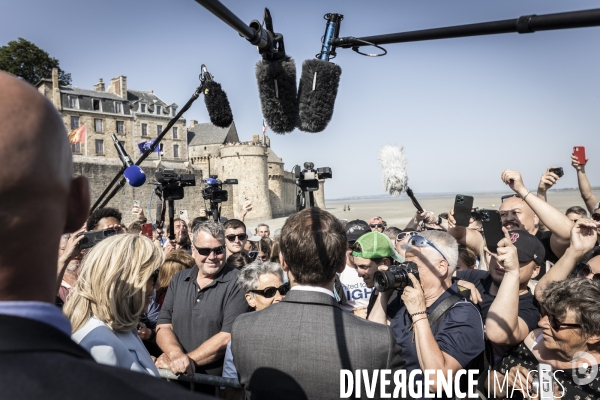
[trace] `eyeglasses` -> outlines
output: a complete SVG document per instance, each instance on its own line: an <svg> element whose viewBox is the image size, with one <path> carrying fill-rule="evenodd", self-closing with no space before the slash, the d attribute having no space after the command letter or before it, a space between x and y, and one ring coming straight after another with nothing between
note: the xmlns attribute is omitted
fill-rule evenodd
<svg viewBox="0 0 600 400"><path fill-rule="evenodd" d="M242 233L238 234L232 234L225 236L228 241L233 242L234 242L236 237L241 241L243 241L247 238L247 234L245 233Z"/></svg>
<svg viewBox="0 0 600 400"><path fill-rule="evenodd" d="M396 241L398 242L403 240L410 236L411 237L418 235L418 232L414 231L410 232L402 232L397 235Z"/></svg>
<svg viewBox="0 0 600 400"><path fill-rule="evenodd" d="M279 287L268 287L264 289L260 290L251 290L248 292L259 294L266 298L271 298L275 296L277 291L281 294L280 295L284 296L289 292L290 288L289 283L285 283Z"/></svg>
<svg viewBox="0 0 600 400"><path fill-rule="evenodd" d="M546 310L545 306L542 305L541 310L540 308L541 317L548 317L548 321L552 330L557 332L563 328L581 328L581 324L564 323L558 320L554 315L550 313Z"/></svg>
<svg viewBox="0 0 600 400"><path fill-rule="evenodd" d="M600 213L596 213L598 212L591 214L591 218L595 221L600 221Z"/></svg>
<svg viewBox="0 0 600 400"><path fill-rule="evenodd" d="M427 245L431 246L433 248L442 256L444 260L448 261L442 252L431 242L424 237L419 235L415 235L410 241L411 245L418 247L424 247Z"/></svg>
<svg viewBox="0 0 600 400"><path fill-rule="evenodd" d="M520 198L520 196L518 194L514 193L513 194L505 195L501 197L501 202L504 202L506 199L515 197Z"/></svg>
<svg viewBox="0 0 600 400"><path fill-rule="evenodd" d="M383 227L383 224L370 224L370 227L373 228L379 228Z"/></svg>
<svg viewBox="0 0 600 400"><path fill-rule="evenodd" d="M585 278L592 273L591 267L587 263L583 262L580 262L577 266L577 276L581 278ZM591 280L594 281L600 281L600 273L596 273L592 276Z"/></svg>
<svg viewBox="0 0 600 400"><path fill-rule="evenodd" d="M209 256L213 251L215 255L219 255L222 254L225 250L225 246L221 246L213 248L201 248L194 245L195 248L198 253L203 256Z"/></svg>

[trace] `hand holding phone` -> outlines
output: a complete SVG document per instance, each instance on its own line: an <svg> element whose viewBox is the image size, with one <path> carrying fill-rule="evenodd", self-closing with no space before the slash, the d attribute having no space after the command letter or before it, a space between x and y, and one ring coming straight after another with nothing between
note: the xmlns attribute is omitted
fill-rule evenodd
<svg viewBox="0 0 600 400"><path fill-rule="evenodd" d="M493 253L497 253L497 246L498 242L504 238L504 233L502 230L502 225L499 211L495 210L484 210L486 209L480 211L482 222L484 236L488 250Z"/></svg>
<svg viewBox="0 0 600 400"><path fill-rule="evenodd" d="M455 220L455 225L462 227L468 227L470 223L471 213L473 205L474 199L472 196L462 195L458 194L455 199L454 210L453 216Z"/></svg>
<svg viewBox="0 0 600 400"><path fill-rule="evenodd" d="M180 210L179 213L179 217L187 223L189 222L188 214L188 210Z"/></svg>
<svg viewBox="0 0 600 400"><path fill-rule="evenodd" d="M585 165L587 162L585 150L585 146L575 146L574 149L573 154L577 159L579 165Z"/></svg>
<svg viewBox="0 0 600 400"><path fill-rule="evenodd" d="M244 200L244 205L243 207L246 212L252 211L252 199L248 197L245 197Z"/></svg>

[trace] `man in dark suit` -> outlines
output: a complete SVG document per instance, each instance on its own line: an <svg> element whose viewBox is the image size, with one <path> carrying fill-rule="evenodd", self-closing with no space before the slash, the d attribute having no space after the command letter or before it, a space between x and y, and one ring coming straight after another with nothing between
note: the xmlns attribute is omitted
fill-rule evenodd
<svg viewBox="0 0 600 400"><path fill-rule="evenodd" d="M332 293L336 272L341 272L345 267L347 240L343 225L331 214L317 208L309 208L289 217L282 229L280 240L281 249L280 260L289 277L292 288L281 302L261 311L240 315L234 324L232 334L232 355L247 399L332 399L340 397L340 370L368 370L370 376L375 369L388 369L392 371L403 368L405 363L401 356L401 352L389 327L372 323L341 310ZM362 396L367 397L363 385ZM379 389L374 394L379 396Z"/></svg>
<svg viewBox="0 0 600 400"><path fill-rule="evenodd" d="M88 183L85 177L72 178L73 171L71 151L63 121L52 104L30 85L10 75L0 72L0 185L0 244L0 366L0 397L8 399L146 399L192 399L197 397L156 378L128 370L97 364L88 353L72 341L70 323L53 303L57 292L57 273L58 247L61 234L76 231L86 222L90 201Z"/></svg>

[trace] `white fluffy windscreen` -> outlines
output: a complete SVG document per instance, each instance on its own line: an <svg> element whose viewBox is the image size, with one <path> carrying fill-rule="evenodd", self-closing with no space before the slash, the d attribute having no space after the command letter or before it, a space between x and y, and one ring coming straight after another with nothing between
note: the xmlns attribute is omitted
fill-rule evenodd
<svg viewBox="0 0 600 400"><path fill-rule="evenodd" d="M379 160L382 166L382 177L385 190L392 196L398 196L406 189L408 178L406 171L406 167L407 161L402 147L385 144L379 151Z"/></svg>

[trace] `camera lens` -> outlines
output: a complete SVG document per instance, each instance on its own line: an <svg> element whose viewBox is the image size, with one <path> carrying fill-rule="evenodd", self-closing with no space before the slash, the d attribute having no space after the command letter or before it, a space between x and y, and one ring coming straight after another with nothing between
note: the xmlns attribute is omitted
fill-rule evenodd
<svg viewBox="0 0 600 400"><path fill-rule="evenodd" d="M390 284L389 279L387 275L388 271L377 271L374 275L374 286L377 291L382 292L387 290L390 288Z"/></svg>

